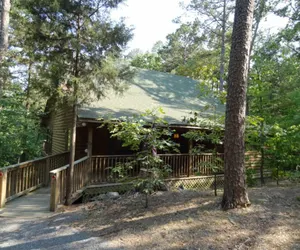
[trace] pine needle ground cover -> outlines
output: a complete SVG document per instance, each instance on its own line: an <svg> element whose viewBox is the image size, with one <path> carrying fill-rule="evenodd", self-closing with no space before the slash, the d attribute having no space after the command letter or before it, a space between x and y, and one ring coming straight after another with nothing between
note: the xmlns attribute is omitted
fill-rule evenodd
<svg viewBox="0 0 300 250"><path fill-rule="evenodd" d="M149 208L145 209L141 197L137 194L122 195L117 199L105 199L83 204L72 208L80 211L85 215L83 219L72 225L90 233L93 237L99 237L108 241L112 249L187 249L300 249L300 216L299 212L300 206L300 185L290 187L266 187L249 189L249 196L252 203L250 207L243 209L230 210L225 212L220 209L221 194L215 198L212 191L199 192L190 190L159 192L151 196L149 202Z"/></svg>

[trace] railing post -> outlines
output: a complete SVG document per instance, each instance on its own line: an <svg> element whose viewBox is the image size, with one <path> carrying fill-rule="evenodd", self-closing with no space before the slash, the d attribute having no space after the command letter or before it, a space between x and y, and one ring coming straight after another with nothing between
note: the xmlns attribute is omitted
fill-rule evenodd
<svg viewBox="0 0 300 250"><path fill-rule="evenodd" d="M193 141L191 140L189 140L189 159L188 161L189 163L187 176L189 177L189 176L194 174L193 171L193 157L192 153L193 145Z"/></svg>
<svg viewBox="0 0 300 250"><path fill-rule="evenodd" d="M50 206L50 211L55 212L59 203L60 197L60 174L59 172L54 174L51 173L51 189Z"/></svg>
<svg viewBox="0 0 300 250"><path fill-rule="evenodd" d="M6 195L7 181L7 172L6 170L2 170L0 173L0 208L4 207L6 199Z"/></svg>
<svg viewBox="0 0 300 250"><path fill-rule="evenodd" d="M217 177L215 172L214 174L214 188L215 196L217 196Z"/></svg>
<svg viewBox="0 0 300 250"><path fill-rule="evenodd" d="M90 183L91 183L91 180L93 176L92 175L92 158L93 142L93 127L88 127L88 153L89 159L87 165L88 166L87 173L87 182Z"/></svg>
<svg viewBox="0 0 300 250"><path fill-rule="evenodd" d="M50 173L50 157L46 158L46 166L44 176L44 184L46 187L50 185L49 184L50 179L49 181Z"/></svg>

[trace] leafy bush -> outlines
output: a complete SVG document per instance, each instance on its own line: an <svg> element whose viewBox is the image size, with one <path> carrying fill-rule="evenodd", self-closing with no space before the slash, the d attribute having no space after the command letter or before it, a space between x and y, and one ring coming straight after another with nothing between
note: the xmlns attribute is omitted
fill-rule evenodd
<svg viewBox="0 0 300 250"><path fill-rule="evenodd" d="M255 169L248 168L250 169L246 169L246 181L248 186L251 187L255 186L256 184L255 174L257 173Z"/></svg>
<svg viewBox="0 0 300 250"><path fill-rule="evenodd" d="M300 182L300 170L297 169L296 171L292 172L291 172L289 177L290 181L295 182Z"/></svg>
<svg viewBox="0 0 300 250"><path fill-rule="evenodd" d="M148 207L148 196L164 186L163 179L167 177L171 170L169 166L164 164L157 154L156 151L178 151L177 148L178 145L171 141L171 137L173 132L168 128L168 124L161 118L160 119L159 114L164 114L163 110L159 109L155 112L150 110L138 116L132 117L124 117L121 122L117 123L108 122L108 127L112 137L115 137L123 142L122 146L127 147L136 152L135 157L130 161L124 164L120 163L112 167L112 172L118 181L131 181L136 189L145 195L145 207ZM132 178L129 176L130 170L136 166L139 166L140 170L140 176Z"/></svg>
<svg viewBox="0 0 300 250"><path fill-rule="evenodd" d="M275 168L272 168L271 173L271 175L272 179L277 180L277 179L281 179L290 178L291 175L291 171L286 171Z"/></svg>

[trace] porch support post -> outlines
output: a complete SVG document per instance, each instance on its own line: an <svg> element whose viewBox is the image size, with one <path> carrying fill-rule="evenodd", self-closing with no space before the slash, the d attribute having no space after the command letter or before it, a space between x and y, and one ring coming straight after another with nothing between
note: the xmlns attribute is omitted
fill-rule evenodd
<svg viewBox="0 0 300 250"><path fill-rule="evenodd" d="M76 101L73 105L73 112L72 131L71 129L72 133L70 139L70 152L69 167L67 168L66 179L67 180L66 185L66 196L65 205L71 205L72 199L73 186L74 168L75 155L76 141L76 131L77 125L76 127L77 121L77 106Z"/></svg>
<svg viewBox="0 0 300 250"><path fill-rule="evenodd" d="M191 139L188 141L189 145L189 164L188 173L188 177L191 175L193 175L193 157L192 153L193 145L193 141Z"/></svg>
<svg viewBox="0 0 300 250"><path fill-rule="evenodd" d="M91 157L92 155L93 138L93 127L88 127L88 156Z"/></svg>
<svg viewBox="0 0 300 250"><path fill-rule="evenodd" d="M47 157L46 160L46 166L44 176L44 186L48 187L49 186L50 178L50 157Z"/></svg>
<svg viewBox="0 0 300 250"><path fill-rule="evenodd" d="M91 183L93 181L92 178L93 177L92 174L92 158L93 142L93 134L94 128L90 126L88 128L88 155L89 159L88 168L88 183Z"/></svg>
<svg viewBox="0 0 300 250"><path fill-rule="evenodd" d="M55 173L57 174L52 174L51 172L51 188L50 205L50 210L51 212L55 212L57 209L57 207L60 202L60 172Z"/></svg>
<svg viewBox="0 0 300 250"><path fill-rule="evenodd" d="M7 179L7 170L4 170L0 171L0 208L4 207L5 206L6 198Z"/></svg>

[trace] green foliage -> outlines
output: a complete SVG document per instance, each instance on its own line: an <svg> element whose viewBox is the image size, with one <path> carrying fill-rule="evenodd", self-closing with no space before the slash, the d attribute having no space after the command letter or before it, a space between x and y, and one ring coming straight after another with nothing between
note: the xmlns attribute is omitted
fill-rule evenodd
<svg viewBox="0 0 300 250"><path fill-rule="evenodd" d="M300 181L300 172L299 165L296 169L296 171L293 171L291 172L289 177L290 181L299 183Z"/></svg>
<svg viewBox="0 0 300 250"><path fill-rule="evenodd" d="M275 167L279 166L281 171L282 169L286 170L291 170L296 169L297 163L298 165L300 161L300 157L299 153L300 149L300 125L296 126L296 125L289 127L285 129L276 124L269 130L270 136L266 142L267 150L266 152L271 156L270 158L271 164Z"/></svg>
<svg viewBox="0 0 300 250"><path fill-rule="evenodd" d="M118 178L120 180L125 181L129 174L129 171L133 169L134 168L133 164L135 163L133 162L122 163L118 162L115 166L111 168L111 177L112 181L116 178Z"/></svg>
<svg viewBox="0 0 300 250"><path fill-rule="evenodd" d="M147 69L151 70L162 71L162 59L159 55L150 53L146 52L148 53L143 54L139 54L133 57L131 61L131 66L133 66L139 68Z"/></svg>
<svg viewBox="0 0 300 250"><path fill-rule="evenodd" d="M213 115L208 115L204 121L201 117L197 112L192 113L191 112L192 116L184 120L193 126L199 127L203 129L190 130L182 135L193 142L193 147L191 151L192 154L198 154L208 152L212 152L214 155L212 162L204 162L200 163L200 166L203 165L211 170L215 173L223 171L223 161L217 154L218 150L218 146L220 146L223 142L224 130L222 124L224 124L224 117L216 113L215 106L209 105L199 112L204 113L209 110L213 108ZM214 149L210 150L205 149L205 143L210 143L214 145Z"/></svg>
<svg viewBox="0 0 300 250"><path fill-rule="evenodd" d="M283 175L284 171L291 170L295 170L296 167L300 160L299 152L300 148L299 140L300 132L300 127L295 125L285 128L282 127L277 124L272 125L266 125L262 117L256 117L251 116L247 117L246 136L246 146L248 150L254 150L260 152L263 150L264 154L264 161L266 166L272 168L272 177L277 178L277 168L279 168L279 177L284 177Z"/></svg>
<svg viewBox="0 0 300 250"><path fill-rule="evenodd" d="M280 32L279 35L280 40L286 44L291 48L293 55L299 58L300 54L300 35L299 37L300 29L299 21L300 19L300 6L299 1L289 1L291 2L287 2L278 9L276 10L276 14L282 17L286 17L290 19L289 20L287 27Z"/></svg>
<svg viewBox="0 0 300 250"><path fill-rule="evenodd" d="M120 60L121 52L132 36L132 29L126 27L123 20L113 22L109 19L110 10L116 8L123 0L90 0L75 1L57 0L53 1L39 0L30 0L26 1L16 0L12 4L10 28L10 46L7 56L7 65L1 69L0 78L4 79L11 85L7 92L0 101L0 166L16 163L19 159L24 160L33 158L41 154L44 136L40 128L42 110L52 111L61 103L66 101L71 104L78 103L87 103L93 99L100 98L106 95L109 88L119 92L124 89L123 82L132 78L134 73L129 66Z"/></svg>
<svg viewBox="0 0 300 250"><path fill-rule="evenodd" d="M40 127L40 119L39 114L41 114L39 110L33 109L28 110L25 106L26 97L21 89L16 87L8 89L0 100L0 167L15 164L20 160L24 161L41 155L42 147L42 142L44 138L44 134Z"/></svg>
<svg viewBox="0 0 300 250"><path fill-rule="evenodd" d="M265 143L267 134L267 129L265 125L264 120L262 117L256 116L247 116L246 119L245 141L246 145L246 149L250 151L260 151L262 147L265 147Z"/></svg>
<svg viewBox="0 0 300 250"><path fill-rule="evenodd" d="M280 170L277 168L272 168L271 171L271 175L272 179L277 180L278 178L278 180L282 179L287 176L287 173L282 170Z"/></svg>
<svg viewBox="0 0 300 250"><path fill-rule="evenodd" d="M272 124L276 123L285 128L299 123L300 92L299 87L300 67L299 60L293 53L289 46L285 46L280 40L278 36L274 36L267 39L257 50L253 58L254 65L251 72L249 94L250 103L249 104L251 115L259 116L263 118L266 124Z"/></svg>
<svg viewBox="0 0 300 250"><path fill-rule="evenodd" d="M123 0L113 1L100 0L92 1L71 1L59 0L55 1L36 0L16 1L14 5L13 18L13 36L14 46L21 55L18 59L20 64L31 65L31 85L43 93L47 97L53 96L79 100L86 103L93 97L101 98L109 88L118 89L120 84L119 78L125 78L130 75L128 66L117 63L121 51L132 37L131 29L127 28L122 20L118 22L112 22L109 17L110 10L117 7Z"/></svg>
<svg viewBox="0 0 300 250"><path fill-rule="evenodd" d="M297 34L290 31L296 27L296 19L291 18L287 27L278 33L271 36L260 35L260 42L255 48L255 52L253 58L253 64L250 76L248 96L249 112L252 115L247 117L247 126L246 135L248 147L255 150L263 150L265 154L265 159L266 164L273 168L273 176L277 178L277 167L279 170L279 177L284 177L283 174L289 173L289 170L294 170L300 159L299 156L300 147L299 142L299 128L300 118L299 113L300 101L299 78L300 67L296 41L297 39ZM300 10L294 7L295 1L290 4L283 4L283 8L276 12L281 16L295 16Z"/></svg>
<svg viewBox="0 0 300 250"><path fill-rule="evenodd" d="M161 159L157 156L156 151L164 152L177 151L177 144L171 141L172 132L168 127L168 123L159 116L164 114L163 109L159 109L155 111L149 110L142 114L134 117L123 117L120 122L108 122L108 127L112 136L122 141L124 147L128 147L135 152L135 156L133 160L127 163L123 164L120 163L113 167L112 166L112 171L116 176L119 181L132 181L137 190L145 194L146 200L145 206L148 207L148 195L155 191L163 186L163 179L166 178L171 170L168 165L164 165ZM137 178L130 178L129 171L137 166L140 168L140 176Z"/></svg>
<svg viewBox="0 0 300 250"><path fill-rule="evenodd" d="M213 152L213 156L210 162L201 162L200 161L199 166L205 166L205 168L209 169L213 172L212 173L218 174L216 173L224 173L224 169L223 166L224 162L223 159L219 157L215 149ZM199 176L203 175L203 173L197 172L196 171L196 175Z"/></svg>
<svg viewBox="0 0 300 250"><path fill-rule="evenodd" d="M191 23L182 24L174 33L169 34L166 38L167 38L167 43L157 52L161 57L163 61L163 70L166 72L172 72L176 71L177 67L181 66L186 64L191 57L196 53L198 49L202 47L202 41L204 40L204 36L199 32L199 21L195 21Z"/></svg>
<svg viewBox="0 0 300 250"><path fill-rule="evenodd" d="M198 112L191 112L191 117L184 118L184 121L191 125L196 126L202 128L202 130L190 130L184 134L184 138L185 137L197 143L208 141L215 145L221 144L222 142L223 132L224 116L216 112L216 106L212 105L208 105ZM194 151L200 153L201 149L201 144L199 148L194 148ZM206 112L210 110L211 112ZM205 117L205 119L202 118Z"/></svg>
<svg viewBox="0 0 300 250"><path fill-rule="evenodd" d="M246 169L246 181L248 186L251 187L255 186L256 184L256 180L254 175L257 173L255 169L254 169L248 168L250 169Z"/></svg>

